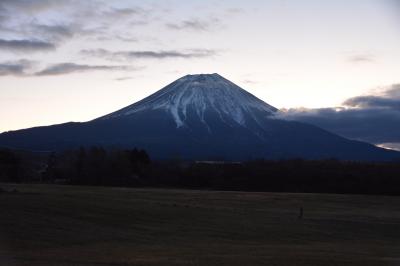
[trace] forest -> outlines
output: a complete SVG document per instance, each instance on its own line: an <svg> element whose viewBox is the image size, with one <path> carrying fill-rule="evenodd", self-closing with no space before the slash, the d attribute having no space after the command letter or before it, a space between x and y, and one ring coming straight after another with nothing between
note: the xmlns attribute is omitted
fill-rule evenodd
<svg viewBox="0 0 400 266"><path fill-rule="evenodd" d="M177 160L161 161L151 160L151 156L143 149L107 149L100 147L82 147L78 149L60 152L47 152L39 153L15 151L4 149L0 149L0 182L7 183L40 183L74 185L140 187L182 188L212 190L251 191L286 192L393 195L400 195L400 162L369 162L341 161L333 159L312 161L299 159L270 161L266 160L257 160L242 162L204 161L187 161Z"/></svg>

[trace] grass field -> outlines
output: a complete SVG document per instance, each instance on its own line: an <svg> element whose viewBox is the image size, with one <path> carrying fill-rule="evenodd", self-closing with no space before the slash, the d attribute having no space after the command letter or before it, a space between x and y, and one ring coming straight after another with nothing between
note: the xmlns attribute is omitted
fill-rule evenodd
<svg viewBox="0 0 400 266"><path fill-rule="evenodd" d="M138 189L60 186L52 185L4 185L0 186L8 190L16 187L17 193L0 193L0 265L198 265L400 265L400 197L304 194L221 192L157 189ZM300 220L298 216L300 206L304 207L304 218Z"/></svg>

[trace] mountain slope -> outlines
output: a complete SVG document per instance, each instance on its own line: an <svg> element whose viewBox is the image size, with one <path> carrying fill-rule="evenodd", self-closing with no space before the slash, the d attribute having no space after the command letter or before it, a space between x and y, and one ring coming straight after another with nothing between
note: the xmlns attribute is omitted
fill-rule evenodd
<svg viewBox="0 0 400 266"><path fill-rule="evenodd" d="M217 74L189 75L179 79L146 98L120 110L91 121L83 123L72 123L22 130L0 134L0 145L15 148L42 150L54 150L72 148L81 145L98 145L120 147L139 147L147 149L154 158L208 159L221 160L241 160L263 158L275 159L284 158L306 158L310 159L333 158L355 160L389 160L400 158L399 153L382 149L366 143L349 140L308 124L275 119L273 115L277 110L236 85Z"/></svg>
<svg viewBox="0 0 400 266"><path fill-rule="evenodd" d="M188 75L181 78L148 97L140 101L118 111L100 118L104 120L125 116L134 115L143 111L150 110L164 110L174 118L177 128L185 126L189 117L193 115L207 127L206 115L211 112L215 112L223 123L227 123L234 122L244 127L249 116L256 120L255 111L271 114L277 111L277 109L267 104L228 80L215 73L208 75Z"/></svg>

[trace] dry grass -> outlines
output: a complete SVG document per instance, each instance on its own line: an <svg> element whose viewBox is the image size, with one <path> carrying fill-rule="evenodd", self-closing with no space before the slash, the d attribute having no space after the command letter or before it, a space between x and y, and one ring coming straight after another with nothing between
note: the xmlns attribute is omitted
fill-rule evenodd
<svg viewBox="0 0 400 266"><path fill-rule="evenodd" d="M18 193L0 193L0 265L198 265L400 265L400 197L339 195L266 193L218 192L178 190L77 187L42 185L1 185L6 191L16 186ZM297 219L300 205L304 207L304 220Z"/></svg>

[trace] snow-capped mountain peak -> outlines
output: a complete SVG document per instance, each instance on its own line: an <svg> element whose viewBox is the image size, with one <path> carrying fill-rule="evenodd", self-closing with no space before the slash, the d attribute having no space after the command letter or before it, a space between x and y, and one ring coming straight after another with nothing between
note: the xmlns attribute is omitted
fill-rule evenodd
<svg viewBox="0 0 400 266"><path fill-rule="evenodd" d="M218 114L222 121L233 121L245 127L246 122L245 117L253 117L257 122L255 111L264 113L267 116L277 111L277 109L269 105L218 74L213 74L207 74L187 75L173 82L162 89L138 102L133 104L118 111L105 116L99 119L107 119L131 115L139 112L153 110L163 110L169 113L173 118L178 128L184 126L188 117L189 113L195 114L200 121L207 125L206 114L212 112Z"/></svg>

